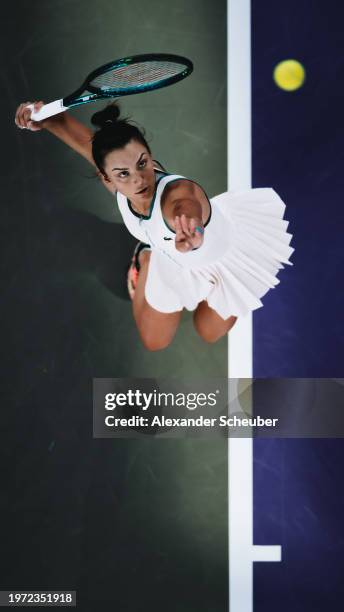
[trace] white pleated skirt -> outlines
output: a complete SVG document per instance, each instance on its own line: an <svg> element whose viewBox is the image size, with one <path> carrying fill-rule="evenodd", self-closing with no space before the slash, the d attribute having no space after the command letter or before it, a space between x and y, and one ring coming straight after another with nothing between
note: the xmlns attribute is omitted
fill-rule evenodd
<svg viewBox="0 0 344 612"><path fill-rule="evenodd" d="M292 265L289 259L294 250L290 245L292 235L287 232L288 221L284 220L285 204L272 188L260 188L242 191L226 192L211 199L212 211L211 221L205 230L205 241L201 248L194 252L183 254L175 250L173 242L169 245L172 250L169 254L158 248L152 249L145 291L146 300L155 309L164 313L179 311L184 308L193 311L201 301L206 300L210 306L224 319L234 316L243 316L263 305L261 299L266 293L280 282L277 275L284 265Z"/></svg>

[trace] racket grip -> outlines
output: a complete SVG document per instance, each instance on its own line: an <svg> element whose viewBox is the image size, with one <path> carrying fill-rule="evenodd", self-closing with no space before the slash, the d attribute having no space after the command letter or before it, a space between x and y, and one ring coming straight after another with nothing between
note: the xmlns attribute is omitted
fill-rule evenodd
<svg viewBox="0 0 344 612"><path fill-rule="evenodd" d="M45 119L60 113L66 111L68 107L63 106L63 98L42 106L41 109L36 112L31 112L31 119L34 121L41 121ZM26 107L33 111L35 105L31 104Z"/></svg>

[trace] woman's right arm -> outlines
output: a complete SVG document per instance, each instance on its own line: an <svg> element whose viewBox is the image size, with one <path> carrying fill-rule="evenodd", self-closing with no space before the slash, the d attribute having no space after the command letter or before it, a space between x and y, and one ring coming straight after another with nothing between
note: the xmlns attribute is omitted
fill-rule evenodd
<svg viewBox="0 0 344 612"><path fill-rule="evenodd" d="M64 112L39 122L31 121L31 109L27 108L30 102L24 102L17 109L15 117L15 122L18 127L22 129L28 129L31 131L38 131L44 128L51 133L87 160L96 170L97 176L107 190L113 195L114 189L110 182L105 179L105 178L95 165L92 154L92 139L94 132L76 119L67 112ZM45 104L42 101L34 103L34 110L37 111Z"/></svg>
<svg viewBox="0 0 344 612"><path fill-rule="evenodd" d="M93 131L84 125L66 112L61 113L40 122L31 121L31 110L26 107L31 103L26 101L20 105L16 111L15 120L16 125L22 129L28 129L32 131L38 131L44 128L58 138L86 159L94 166L94 161L92 155L92 147L91 143L93 135ZM44 102L34 102L35 112L43 106Z"/></svg>

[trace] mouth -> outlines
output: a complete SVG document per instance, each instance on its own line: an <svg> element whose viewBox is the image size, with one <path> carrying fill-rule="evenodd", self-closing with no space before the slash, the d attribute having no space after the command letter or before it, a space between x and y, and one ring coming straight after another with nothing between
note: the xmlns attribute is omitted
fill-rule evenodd
<svg viewBox="0 0 344 612"><path fill-rule="evenodd" d="M136 191L136 195L142 195L146 193L147 193L148 189L148 186L144 187L144 188L137 192Z"/></svg>

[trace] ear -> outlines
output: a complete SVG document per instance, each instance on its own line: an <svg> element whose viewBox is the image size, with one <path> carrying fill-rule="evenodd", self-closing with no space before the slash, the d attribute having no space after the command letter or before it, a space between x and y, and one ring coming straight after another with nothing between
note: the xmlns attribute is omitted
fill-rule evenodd
<svg viewBox="0 0 344 612"><path fill-rule="evenodd" d="M110 180L106 174L107 173L102 173L102 172L98 170L97 174L98 178L102 183L106 189L110 191L112 193L114 192L114 188Z"/></svg>
<svg viewBox="0 0 344 612"><path fill-rule="evenodd" d="M97 175L99 179L103 182L111 183L109 182L111 182L106 173L104 171L104 173L99 170L97 170Z"/></svg>

